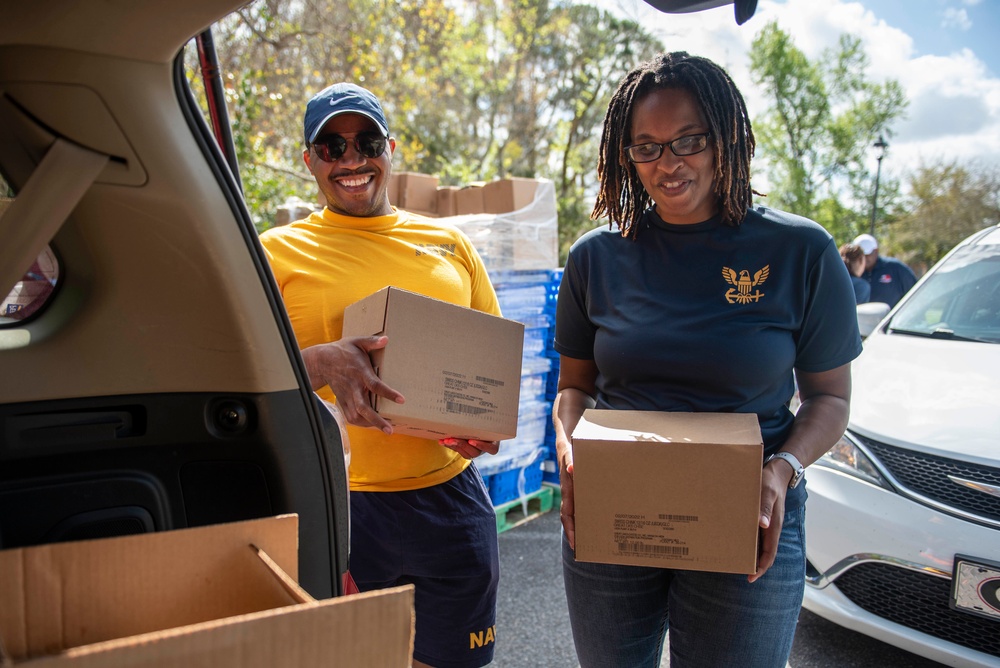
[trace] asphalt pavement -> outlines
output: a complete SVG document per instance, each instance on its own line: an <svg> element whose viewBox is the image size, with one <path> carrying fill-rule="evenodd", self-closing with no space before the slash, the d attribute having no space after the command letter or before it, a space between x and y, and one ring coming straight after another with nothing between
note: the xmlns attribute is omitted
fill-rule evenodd
<svg viewBox="0 0 1000 668"><path fill-rule="evenodd" d="M501 577L498 600L497 639L493 668L579 668L571 634L563 587L560 552L560 525L557 504L550 510L499 534ZM914 655L861 634L845 629L803 610L801 614L789 668L940 668L941 664ZM666 655L660 667L670 666Z"/></svg>

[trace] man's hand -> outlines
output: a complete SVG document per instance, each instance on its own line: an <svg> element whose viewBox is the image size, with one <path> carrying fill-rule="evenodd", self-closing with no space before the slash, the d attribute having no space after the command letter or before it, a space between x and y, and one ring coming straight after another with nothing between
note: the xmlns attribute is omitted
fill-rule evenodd
<svg viewBox="0 0 1000 668"><path fill-rule="evenodd" d="M380 416L372 407L369 401L370 393L398 403L404 403L404 396L387 385L376 375L371 363L370 352L384 348L389 340L386 336L344 338L334 342L307 347L301 351L313 391L328 385L334 394L342 415L352 425L377 428L389 435L392 431L391 424Z"/></svg>
<svg viewBox="0 0 1000 668"><path fill-rule="evenodd" d="M495 441L471 440L450 437L438 440L440 444L457 452L467 459L474 459L485 453L493 455L497 454L499 450L499 442Z"/></svg>

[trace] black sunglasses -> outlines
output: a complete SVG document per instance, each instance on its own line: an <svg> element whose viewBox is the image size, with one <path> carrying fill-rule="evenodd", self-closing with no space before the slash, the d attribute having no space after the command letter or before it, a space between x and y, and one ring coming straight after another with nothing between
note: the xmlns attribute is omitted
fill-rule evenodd
<svg viewBox="0 0 1000 668"><path fill-rule="evenodd" d="M345 137L335 134L327 134L316 139L312 144L317 155L322 161L331 163L341 158L347 150L348 141ZM360 132L353 139L353 145L359 154L368 159L373 159L382 155L386 149L387 137L377 132Z"/></svg>

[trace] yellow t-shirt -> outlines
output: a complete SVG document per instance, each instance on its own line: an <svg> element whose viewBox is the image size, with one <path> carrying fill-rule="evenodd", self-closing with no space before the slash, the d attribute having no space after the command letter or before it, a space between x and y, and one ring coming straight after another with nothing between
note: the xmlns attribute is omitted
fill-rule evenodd
<svg viewBox="0 0 1000 668"><path fill-rule="evenodd" d="M465 234L450 224L394 209L394 214L372 218L344 216L325 209L305 219L265 231L260 237L275 277L300 348L341 339L345 307L389 285L500 316L498 299L479 255ZM398 491L424 488L444 482L464 470L471 461L432 440L400 435L388 436L376 429L347 426L351 447L350 486L353 491ZM317 391L326 400L335 401L328 385Z"/></svg>

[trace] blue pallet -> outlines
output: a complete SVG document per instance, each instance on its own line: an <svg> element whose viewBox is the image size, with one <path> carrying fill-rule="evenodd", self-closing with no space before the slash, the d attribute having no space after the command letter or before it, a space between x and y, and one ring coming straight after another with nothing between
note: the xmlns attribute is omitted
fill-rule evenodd
<svg viewBox="0 0 1000 668"><path fill-rule="evenodd" d="M550 449L554 452L555 450L556 437L555 434L555 428L550 420L547 426L545 436L543 443L543 446Z"/></svg>
<svg viewBox="0 0 1000 668"><path fill-rule="evenodd" d="M525 495L538 491L541 487L543 479L542 462L539 458L524 468L517 468L493 474L485 478L491 500L494 506L498 506L520 498Z"/></svg>
<svg viewBox="0 0 1000 668"><path fill-rule="evenodd" d="M543 463L543 467L542 477L543 483L549 483L557 485L560 484L558 464L555 460L547 460ZM551 464L551 467L545 466Z"/></svg>
<svg viewBox="0 0 1000 668"><path fill-rule="evenodd" d="M511 286L518 287L526 285L548 285L553 279L553 269L508 269L498 268L489 272L491 282L498 291ZM559 269L560 275L563 270Z"/></svg>
<svg viewBox="0 0 1000 668"><path fill-rule="evenodd" d="M546 400L551 401L555 399L558 389L558 370L548 372L546 382L545 392L544 396Z"/></svg>
<svg viewBox="0 0 1000 668"><path fill-rule="evenodd" d="M546 324L541 326L532 325L522 319L521 321L525 326L522 353L523 357L539 357L546 359L545 368L545 372L549 369L551 364L546 358L546 354L550 345L549 340L550 327Z"/></svg>

